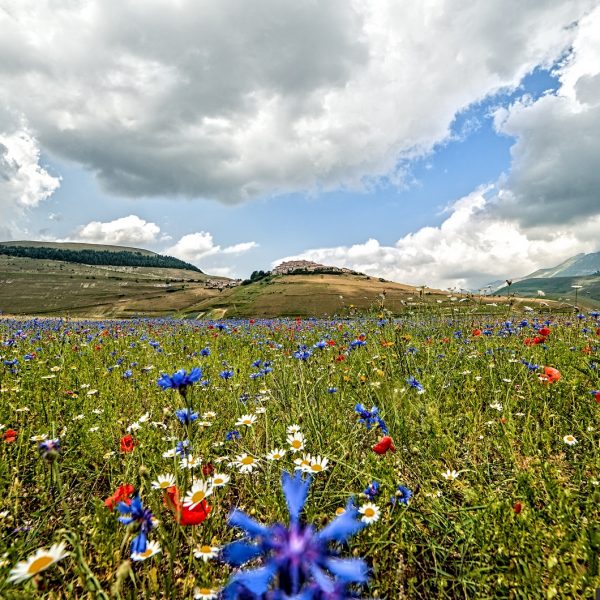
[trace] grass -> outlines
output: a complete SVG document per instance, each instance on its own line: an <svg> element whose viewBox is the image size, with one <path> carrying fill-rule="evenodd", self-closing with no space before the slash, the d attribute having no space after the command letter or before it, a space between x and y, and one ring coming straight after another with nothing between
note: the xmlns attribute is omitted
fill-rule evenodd
<svg viewBox="0 0 600 600"><path fill-rule="evenodd" d="M0 482L1 582L17 562L67 536L71 555L33 579L18 585L0 584L1 598L93 598L101 587L107 598L189 598L196 586L218 588L225 583L231 570L214 560L205 563L192 555L197 544L223 544L236 538L226 519L232 507L240 507L265 524L288 519L278 480L283 469L294 469L290 452L277 464L263 458L274 447L286 447L286 427L299 423L309 453L330 458L328 471L315 475L304 517L318 527L330 521L351 494L362 505L362 492L373 479L382 484L376 500L382 516L352 539L344 554L365 557L371 569L370 585L362 596L390 598L588 598L600 583L598 566L600 486L598 435L600 406L589 392L599 388L596 318L553 317L546 343L527 347L523 342L546 317L526 315L530 323L518 327L521 316L482 317L458 311L452 316L416 310L398 322L376 316L334 320L195 321L159 320L106 321L0 320L0 370L0 423L18 433L14 442L1 442ZM197 527L180 527L151 483L161 473L173 472L182 491L190 488L191 472L161 455L186 437L203 462L231 475L230 484L210 496L211 516ZM103 503L123 483L132 483L161 524L149 537L159 542L163 552L143 562L129 562L129 543L133 535ZM188 400L199 413L216 412L207 427L181 425L173 413L186 404L175 390L162 391L156 383L160 373L201 366L208 386L193 384ZM377 405L398 450L379 456L370 449L382 435L359 424L355 404ZM62 451L54 463L43 461L31 437L42 434L61 438ZM229 461L244 451L260 459L258 470L242 475ZM147 412L150 417L131 432L136 442L132 453L121 453L119 439ZM414 494L408 506L389 504L399 483L410 488ZM538 377L544 366L558 367L563 377L555 384L543 384ZM271 362L272 373L251 380L257 359ZM239 416L258 413L253 427L234 426ZM313 352L305 362L293 356L301 343ZM405 381L414 375L426 390L421 395ZM457 480L447 481L441 474L448 469L460 472ZM322 338L336 343L321 350L312 347ZM225 441L231 429L240 429L240 440ZM350 343L363 335L367 345L349 349ZM235 375L225 382L218 374L229 367ZM578 442L569 446L562 438L572 434ZM475 326L492 335L472 336ZM522 360L541 366L530 371Z"/></svg>

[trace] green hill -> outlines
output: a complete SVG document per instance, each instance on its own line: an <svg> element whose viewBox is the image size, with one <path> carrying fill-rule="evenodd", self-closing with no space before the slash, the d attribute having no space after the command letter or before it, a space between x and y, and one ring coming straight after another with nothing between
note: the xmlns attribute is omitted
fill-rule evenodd
<svg viewBox="0 0 600 600"><path fill-rule="evenodd" d="M0 255L27 258L60 261L90 265L103 265L141 267L155 267L191 270L201 273L200 269L193 265L172 257L130 248L111 247L77 244L63 244L55 243L51 246L46 243L38 243L34 245L29 242L12 243L3 241L0 245Z"/></svg>

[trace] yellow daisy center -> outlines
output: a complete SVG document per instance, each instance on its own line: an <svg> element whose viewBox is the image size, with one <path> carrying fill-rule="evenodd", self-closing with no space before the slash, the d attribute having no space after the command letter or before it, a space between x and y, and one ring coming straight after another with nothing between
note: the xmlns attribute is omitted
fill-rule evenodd
<svg viewBox="0 0 600 600"><path fill-rule="evenodd" d="M339 516L344 514L345 512L345 508L341 507L338 507L335 512L336 516Z"/></svg>
<svg viewBox="0 0 600 600"><path fill-rule="evenodd" d="M32 575L37 573L43 570L49 566L54 562L54 557L47 555L38 558L31 563L28 568L28 574Z"/></svg>
<svg viewBox="0 0 600 600"><path fill-rule="evenodd" d="M250 465L254 463L254 461L253 457L249 456L245 456L247 457L242 458L240 462L244 465Z"/></svg>
<svg viewBox="0 0 600 600"><path fill-rule="evenodd" d="M373 508L369 507L365 509L364 514L365 516L369 518L374 516L375 515L375 511Z"/></svg>
<svg viewBox="0 0 600 600"><path fill-rule="evenodd" d="M294 440L291 442L291 446L296 449L297 449L301 448L302 444L300 440Z"/></svg>
<svg viewBox="0 0 600 600"><path fill-rule="evenodd" d="M213 479L213 484L218 485L224 483L224 480L222 478L218 478L218 477Z"/></svg>
<svg viewBox="0 0 600 600"><path fill-rule="evenodd" d="M315 472L318 472L323 470L323 467L319 464L313 464L309 466L311 466L311 470Z"/></svg>
<svg viewBox="0 0 600 600"><path fill-rule="evenodd" d="M279 459L283 456L279 453L274 453L272 457L275 459Z"/></svg>
<svg viewBox="0 0 600 600"><path fill-rule="evenodd" d="M145 551L139 554L142 557L146 558L152 555L152 550L151 548L147 548Z"/></svg>
<svg viewBox="0 0 600 600"><path fill-rule="evenodd" d="M194 492L190 500L194 503L198 503L202 501L205 497L205 493L203 490L201 490Z"/></svg>
<svg viewBox="0 0 600 600"><path fill-rule="evenodd" d="M206 588L200 588L199 590L199 594L205 595L209 595L213 593L212 592L210 589Z"/></svg>
<svg viewBox="0 0 600 600"><path fill-rule="evenodd" d="M204 554L208 554L212 552L212 551L211 547L207 545L203 545L200 549L200 552Z"/></svg>
<svg viewBox="0 0 600 600"><path fill-rule="evenodd" d="M163 489L167 488L171 486L171 483L168 481L162 481L159 483L159 487L162 489Z"/></svg>

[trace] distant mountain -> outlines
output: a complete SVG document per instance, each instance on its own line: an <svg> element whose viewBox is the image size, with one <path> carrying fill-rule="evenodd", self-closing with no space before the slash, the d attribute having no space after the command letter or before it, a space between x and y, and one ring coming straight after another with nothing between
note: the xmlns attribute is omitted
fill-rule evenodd
<svg viewBox="0 0 600 600"><path fill-rule="evenodd" d="M539 278L572 277L591 275L600 275L600 252L585 254L578 254L566 260L555 267L538 270L518 280L521 281L526 279Z"/></svg>

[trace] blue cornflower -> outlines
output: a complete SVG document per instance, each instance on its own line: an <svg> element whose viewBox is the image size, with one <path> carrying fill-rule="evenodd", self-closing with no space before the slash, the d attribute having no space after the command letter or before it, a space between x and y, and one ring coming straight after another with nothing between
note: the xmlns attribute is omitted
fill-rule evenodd
<svg viewBox="0 0 600 600"><path fill-rule="evenodd" d="M60 449L60 438L41 441L38 445L38 450L43 458L49 461L51 461L58 457Z"/></svg>
<svg viewBox="0 0 600 600"><path fill-rule="evenodd" d="M188 456L191 452L191 445L189 440L185 440L183 441L177 442L176 447L176 454L181 457L183 457Z"/></svg>
<svg viewBox="0 0 600 600"><path fill-rule="evenodd" d="M209 347L205 347L200 351L200 355L203 356L208 356L212 353L211 352Z"/></svg>
<svg viewBox="0 0 600 600"><path fill-rule="evenodd" d="M423 386L415 377L412 376L408 378L407 377L406 381L410 386L417 390L418 393L422 393L426 390Z"/></svg>
<svg viewBox="0 0 600 600"><path fill-rule="evenodd" d="M392 505L396 505L398 503L405 504L403 505L408 505L411 497L413 496L413 492L405 486L399 485L397 488L395 495L392 496L390 501Z"/></svg>
<svg viewBox="0 0 600 600"><path fill-rule="evenodd" d="M262 558L262 565L255 569L239 571L232 576L223 591L223 597L227 600L246 598L266 599L271 584L275 586L272 598L300 598L304 599L341 598L352 598L349 586L365 583L368 579L367 566L363 559L340 559L338 551L329 545L334 542L339 545L362 529L366 525L357 518L358 512L351 500L347 503L346 510L320 531L316 531L312 525L301 523L300 518L311 482L310 478L303 479L300 470L293 476L286 472L282 473L281 483L290 515L289 527L279 523L268 526L262 525L241 511L234 509L229 518L229 524L246 532L247 538L229 544L222 549L222 559L236 568L251 560ZM254 539L256 543L250 543L248 539Z"/></svg>
<svg viewBox="0 0 600 600"><path fill-rule="evenodd" d="M256 360L252 363L253 368L254 367L259 368L261 366L262 362L262 360L260 359Z"/></svg>
<svg viewBox="0 0 600 600"><path fill-rule="evenodd" d="M378 426L386 436L388 433L388 429L384 421L379 414L378 408L374 406L369 410L365 408L362 404L358 403L355 407L355 410L360 416L359 422L363 423L368 431L373 426Z"/></svg>
<svg viewBox="0 0 600 600"><path fill-rule="evenodd" d="M226 381L234 376L234 374L233 370L225 370L221 372L220 372L219 376Z"/></svg>
<svg viewBox="0 0 600 600"><path fill-rule="evenodd" d="M335 387L329 387L327 391L329 394L333 394L337 392L337 388Z"/></svg>
<svg viewBox="0 0 600 600"><path fill-rule="evenodd" d="M116 508L121 513L130 516L119 517L119 521L125 525L136 523L139 525L139 534L131 541L131 554L145 552L147 545L147 535L155 525L153 516L149 508L144 508L138 494L131 499L131 505L120 501Z"/></svg>
<svg viewBox="0 0 600 600"><path fill-rule="evenodd" d="M188 373L183 369L178 370L171 376L164 374L158 379L157 384L164 390L172 388L176 390L183 395L187 392L187 387L200 380L202 376L202 369L199 367L194 368Z"/></svg>
<svg viewBox="0 0 600 600"><path fill-rule="evenodd" d="M198 419L198 413L194 412L188 408L176 410L175 414L181 423L187 425Z"/></svg>
<svg viewBox="0 0 600 600"><path fill-rule="evenodd" d="M314 348L321 349L322 349L326 348L326 344L327 345L325 340L321 340L314 344Z"/></svg>
<svg viewBox="0 0 600 600"><path fill-rule="evenodd" d="M240 439L241 435L239 431L237 430L231 430L226 433L226 441L230 441Z"/></svg>
<svg viewBox="0 0 600 600"><path fill-rule="evenodd" d="M310 351L306 349L300 349L295 352L294 352L293 356L297 359L304 361L305 361L312 355L311 351Z"/></svg>
<svg viewBox="0 0 600 600"><path fill-rule="evenodd" d="M353 350L358 347L361 347L366 345L366 341L365 341L361 339L354 339L356 340L351 341L349 345L349 350Z"/></svg>
<svg viewBox="0 0 600 600"><path fill-rule="evenodd" d="M372 481L365 489L362 493L370 499L370 500L374 500L378 493L379 493L380 483L376 481Z"/></svg>
<svg viewBox="0 0 600 600"><path fill-rule="evenodd" d="M133 373L133 372L130 368L123 373L123 378L129 379L128 378L132 377Z"/></svg>

